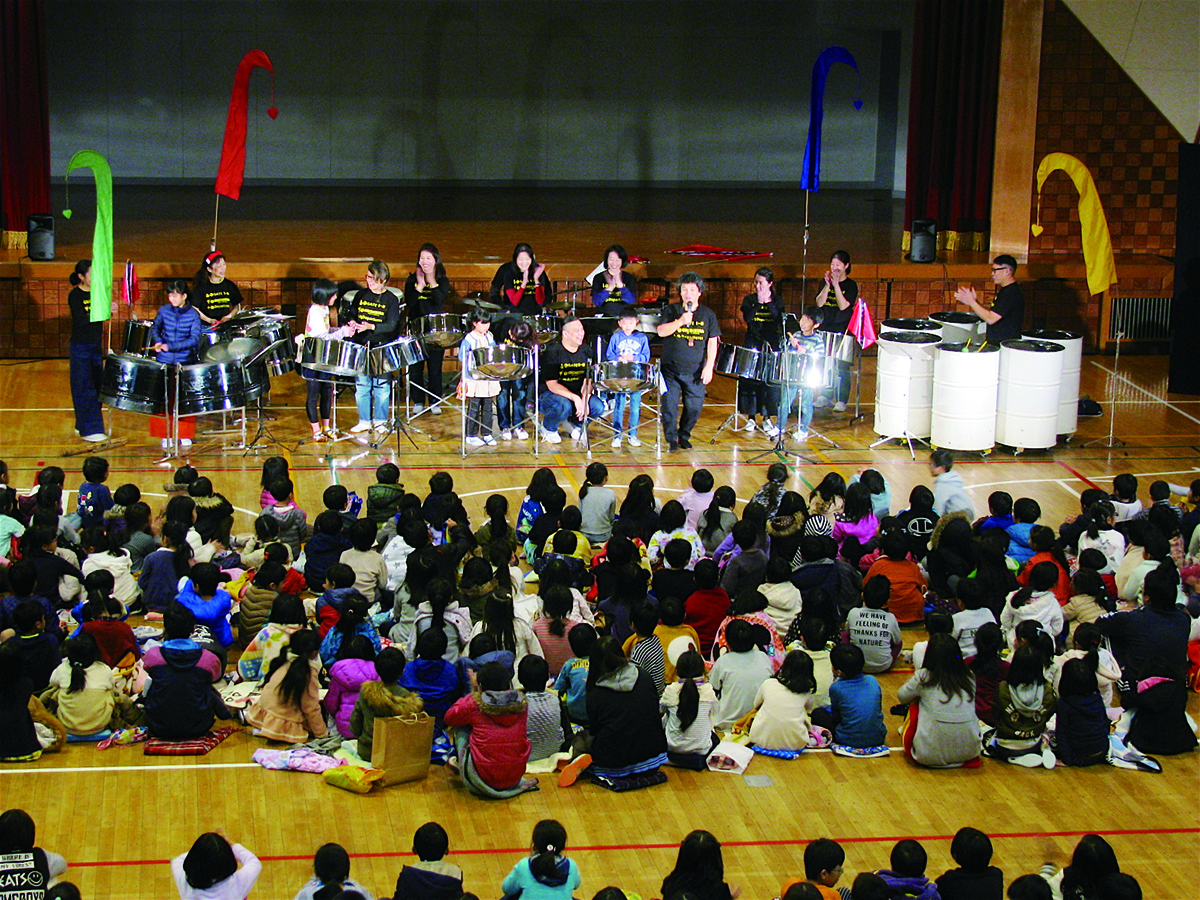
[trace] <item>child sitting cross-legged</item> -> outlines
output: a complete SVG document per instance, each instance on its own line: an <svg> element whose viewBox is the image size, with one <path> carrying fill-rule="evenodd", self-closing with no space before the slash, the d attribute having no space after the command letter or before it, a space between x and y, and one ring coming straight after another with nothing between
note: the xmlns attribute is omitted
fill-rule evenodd
<svg viewBox="0 0 1200 900"><path fill-rule="evenodd" d="M65 649L66 657L51 676L50 690L40 698L46 703L48 694L52 694L57 706L56 714L69 734L80 736L94 735L141 719L140 711L135 712L130 699L117 690L113 671L100 659L96 643L89 635L81 634L67 641Z"/></svg>
<svg viewBox="0 0 1200 900"><path fill-rule="evenodd" d="M417 862L404 865L399 873L393 898L397 900L459 900L464 896L462 887L463 873L460 867L444 860L449 848L449 838L444 828L436 822L427 822L415 831L412 850L417 857Z"/></svg>
<svg viewBox="0 0 1200 900"><path fill-rule="evenodd" d="M522 659L517 671L517 677L523 691L527 709L527 723L526 730L530 745L529 761L544 760L561 751L571 731L565 708L557 693L548 689L549 669L545 658L529 655Z"/></svg>
<svg viewBox="0 0 1200 900"><path fill-rule="evenodd" d="M313 860L314 875L302 888L293 900L333 900L333 898L358 895L365 898L371 896L362 885L350 878L350 858L348 852L340 844L327 843L318 848Z"/></svg>
<svg viewBox="0 0 1200 900"><path fill-rule="evenodd" d="M1049 719L1055 712L1057 700L1053 686L1046 680L1045 667L1047 662L1034 642L1020 645L1013 654L1006 680L998 687L995 704L998 727L983 751L988 756L1028 767L1055 768L1055 753L1043 741Z"/></svg>
<svg viewBox="0 0 1200 900"><path fill-rule="evenodd" d="M175 602L164 613L164 635L167 639L161 647L148 651L146 659L146 672L151 681L145 696L146 727L152 736L171 741L194 740L210 731L216 717L227 720L232 717L213 685L221 672L219 660L189 637L195 627L195 619L191 611Z"/></svg>
<svg viewBox="0 0 1200 900"><path fill-rule="evenodd" d="M877 872L892 891L892 897L911 897L932 898L938 895L937 888L925 875L928 858L927 852L917 840L907 839L899 841L893 848L890 857L890 869Z"/></svg>
<svg viewBox="0 0 1200 900"><path fill-rule="evenodd" d="M635 605L629 617L635 633L627 639L622 648L629 660L649 675L654 684L657 694L661 697L665 684L665 658L664 649L656 631L659 624L659 615L656 606L648 601L644 601Z"/></svg>
<svg viewBox="0 0 1200 900"><path fill-rule="evenodd" d="M801 650L793 650L787 654L778 673L761 684L755 699L756 714L750 726L749 737L751 744L770 750L802 751L810 745L811 738L808 715L813 706L816 687L812 659Z"/></svg>
<svg viewBox="0 0 1200 900"><path fill-rule="evenodd" d="M375 662L376 656L375 648L367 638L356 634L351 640L343 644L339 651L338 658L329 669L329 687L323 702L324 709L335 718L337 729L343 737L348 739L354 736L350 724L350 719L363 685L378 678Z"/></svg>
<svg viewBox="0 0 1200 900"><path fill-rule="evenodd" d="M598 635L594 627L585 622L572 628L568 636L573 656L564 663L555 682L554 688L565 700L570 722L587 727L588 715L586 699L586 687L589 670L589 658L598 639Z"/></svg>
<svg viewBox="0 0 1200 900"><path fill-rule="evenodd" d="M830 660L835 679L829 690L831 705L827 718L814 715L813 723L825 725L828 721L834 736L833 753L846 756L881 756L889 753L884 743L887 733L882 711L882 692L878 681L871 675L863 673L864 660L862 651L856 644L838 644L831 652Z"/></svg>
<svg viewBox="0 0 1200 900"><path fill-rule="evenodd" d="M755 626L743 619L732 619L725 630L728 651L717 660L710 673L710 681L720 698L716 724L719 729L726 730L751 710L760 687L774 672L770 658L755 643Z"/></svg>
<svg viewBox="0 0 1200 900"><path fill-rule="evenodd" d="M253 725L255 734L269 739L294 743L306 741L312 736L323 737L327 735L327 727L321 712L318 690L319 656L320 638L314 630L303 629L292 636L284 653L274 660L267 674L267 683L257 701L245 711L246 723Z"/></svg>
<svg viewBox="0 0 1200 900"><path fill-rule="evenodd" d="M476 675L476 685L470 694L459 700L445 712L445 724L451 728L458 759L458 769L465 784L472 793L494 799L505 799L536 788L537 780L523 778L530 751L530 743L527 736L527 705L520 693L510 687L510 672L501 665L493 663L482 666Z"/></svg>
<svg viewBox="0 0 1200 900"><path fill-rule="evenodd" d="M718 701L715 691L705 678L705 665L703 659L694 648L681 654L676 665L676 680L667 686L659 700L667 743L667 757L672 765L699 770L706 768L706 758L718 742L713 727Z"/></svg>
<svg viewBox="0 0 1200 900"><path fill-rule="evenodd" d="M404 672L406 661L403 653L398 647L389 647L382 650L375 658L374 665L378 680L367 681L362 684L349 719L350 732L357 740L358 757L370 763L373 750L373 732L376 718L384 718L415 714L422 711L423 705L421 698L398 684Z"/></svg>
<svg viewBox="0 0 1200 900"><path fill-rule="evenodd" d="M905 754L913 763L934 768L948 768L978 764L980 749L980 735L974 700L974 680L964 661L957 641L948 632L930 636L921 668L899 689L898 698L902 704L912 704L904 733Z"/></svg>
<svg viewBox="0 0 1200 900"><path fill-rule="evenodd" d="M416 642L417 657L405 666L400 685L421 697L426 712L440 720L459 696L459 681L455 666L443 658L447 648L447 637L444 630L431 628L421 633Z"/></svg>
<svg viewBox="0 0 1200 900"><path fill-rule="evenodd" d="M864 671L873 674L885 672L891 669L899 655L903 643L896 617L887 609L891 587L889 578L884 575L878 575L862 587L863 607L850 610L846 622L851 642L862 650L864 658Z"/></svg>
<svg viewBox="0 0 1200 900"><path fill-rule="evenodd" d="M950 847L950 855L959 867L949 870L935 880L941 900L1003 900L1004 888L1003 872L991 864L993 852L992 843L988 835L972 827L963 827L955 834Z"/></svg>

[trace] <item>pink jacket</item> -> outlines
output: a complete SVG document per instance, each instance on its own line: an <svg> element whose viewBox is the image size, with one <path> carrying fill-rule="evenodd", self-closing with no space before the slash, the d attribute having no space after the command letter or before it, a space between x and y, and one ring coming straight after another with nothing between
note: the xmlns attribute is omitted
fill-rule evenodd
<svg viewBox="0 0 1200 900"><path fill-rule="evenodd" d="M350 727L350 718L363 684L368 681L378 680L374 662L355 658L336 661L330 669L330 683L323 704L326 711L335 715L338 732L345 738L352 739L354 735Z"/></svg>
<svg viewBox="0 0 1200 900"><path fill-rule="evenodd" d="M469 726L471 730L469 745L470 756L480 777L490 786L498 790L504 790L516 786L523 777L531 748L526 732L527 708L524 698L518 690L475 692L458 700L445 714L446 726Z"/></svg>
<svg viewBox="0 0 1200 900"><path fill-rule="evenodd" d="M842 545L846 538L853 536L864 546L875 537L878 531L879 523L875 515L869 514L857 522L844 521L840 516L835 517L831 536L837 543L840 551Z"/></svg>

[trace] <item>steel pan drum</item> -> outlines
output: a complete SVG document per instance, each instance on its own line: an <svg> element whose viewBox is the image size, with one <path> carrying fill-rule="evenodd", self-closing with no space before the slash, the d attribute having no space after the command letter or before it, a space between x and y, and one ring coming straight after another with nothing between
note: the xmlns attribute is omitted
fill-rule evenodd
<svg viewBox="0 0 1200 900"><path fill-rule="evenodd" d="M762 351L726 343L720 341L715 368L718 373L733 377L755 379L760 379L763 355Z"/></svg>
<svg viewBox="0 0 1200 900"><path fill-rule="evenodd" d="M537 337L539 344L544 344L552 341L558 337L561 332L562 319L558 316L547 314L523 316L524 320L532 327Z"/></svg>
<svg viewBox="0 0 1200 900"><path fill-rule="evenodd" d="M471 352L475 373L487 380L502 381L517 380L525 377L533 371L532 351L528 348L507 344L501 344L476 349Z"/></svg>
<svg viewBox="0 0 1200 900"><path fill-rule="evenodd" d="M245 398L247 402L255 401L269 394L270 384L268 367L263 358L260 358L243 366L243 374L245 385Z"/></svg>
<svg viewBox="0 0 1200 900"><path fill-rule="evenodd" d="M971 342L983 338L986 333L986 323L975 314L957 310L931 313L929 319L942 325L942 338L946 343Z"/></svg>
<svg viewBox="0 0 1200 900"><path fill-rule="evenodd" d="M657 336L657 327L662 321L662 309L656 308L642 309L638 311L638 322L637 331L652 335Z"/></svg>
<svg viewBox="0 0 1200 900"><path fill-rule="evenodd" d="M241 333L248 337L257 339L267 346L292 337L292 330L290 320L273 317L260 317L241 328Z"/></svg>
<svg viewBox="0 0 1200 900"><path fill-rule="evenodd" d="M110 354L104 361L102 378L98 393L101 400L111 408L146 414L161 414L165 412L166 390L165 373L168 367L162 363L142 357L114 354Z"/></svg>
<svg viewBox="0 0 1200 900"><path fill-rule="evenodd" d="M586 337L593 339L597 337L608 337L616 331L618 326L618 321L616 317L594 315L580 319L584 327Z"/></svg>
<svg viewBox="0 0 1200 900"><path fill-rule="evenodd" d="M414 335L420 336L425 343L442 348L449 348L457 345L465 335L466 331L463 316L455 314L442 313L425 316L417 319L410 324Z"/></svg>
<svg viewBox="0 0 1200 900"><path fill-rule="evenodd" d="M153 320L132 319L125 323L123 343L121 354L128 356L144 357L148 355L153 344L152 336Z"/></svg>
<svg viewBox="0 0 1200 900"><path fill-rule="evenodd" d="M205 348L219 344L227 341L234 336L232 331L227 329L214 329L210 327L204 327L201 329L197 351L198 354L203 354Z"/></svg>
<svg viewBox="0 0 1200 900"><path fill-rule="evenodd" d="M884 319L879 330L880 334L891 331L897 331L920 332L941 335L943 324L927 319L902 317L898 318Z"/></svg>
<svg viewBox="0 0 1200 900"><path fill-rule="evenodd" d="M653 364L637 362L608 361L595 366L595 382L598 387L605 390L622 393L634 393L652 388L657 382L658 370Z"/></svg>
<svg viewBox="0 0 1200 900"><path fill-rule="evenodd" d="M354 376L367 373L368 349L365 345L356 344L346 341L316 337L306 337L301 344L297 362L311 370L335 375Z"/></svg>
<svg viewBox="0 0 1200 900"><path fill-rule="evenodd" d="M857 339L852 335L845 333L820 332L825 348L825 356L832 359L836 359L842 362L849 363L854 362Z"/></svg>
<svg viewBox="0 0 1200 900"><path fill-rule="evenodd" d="M201 362L235 363L240 364L262 353L266 346L261 340L239 336L220 343L200 347L199 356Z"/></svg>
<svg viewBox="0 0 1200 900"><path fill-rule="evenodd" d="M295 370L296 366L293 351L292 353L293 342L284 338L269 345L261 357L269 376L276 377Z"/></svg>
<svg viewBox="0 0 1200 900"><path fill-rule="evenodd" d="M368 372L373 376L381 376L403 370L425 359L425 354L418 339L410 336L403 336L390 343L370 348L368 355Z"/></svg>
<svg viewBox="0 0 1200 900"><path fill-rule="evenodd" d="M246 398L246 380L244 368L238 362L204 362L182 366L179 373L178 404L180 416L214 412L244 407Z"/></svg>

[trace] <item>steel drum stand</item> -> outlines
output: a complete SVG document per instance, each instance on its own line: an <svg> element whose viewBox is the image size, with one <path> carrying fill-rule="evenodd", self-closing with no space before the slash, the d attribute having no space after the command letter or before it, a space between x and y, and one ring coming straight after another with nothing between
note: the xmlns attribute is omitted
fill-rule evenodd
<svg viewBox="0 0 1200 900"><path fill-rule="evenodd" d="M328 384L331 390L330 415L330 432L326 443L336 443L355 440L354 436L348 433L339 431L337 424L337 411L338 389L339 384L336 380L336 375L328 378L314 378L313 381L322 384ZM315 442L313 437L305 437L299 441L297 448ZM317 374L328 374L315 370L310 370Z"/></svg>
<svg viewBox="0 0 1200 900"><path fill-rule="evenodd" d="M1110 402L1110 426L1107 438L1099 438L1086 442L1082 446L1086 447L1099 446L1111 449L1126 446L1125 442L1114 437L1114 433L1116 406L1115 392ZM1119 378L1120 364L1120 346L1124 337L1123 324L1121 320L1121 309L1118 304L1115 312L1116 318L1112 333L1116 333L1116 343L1113 370L1114 376Z"/></svg>
<svg viewBox="0 0 1200 900"><path fill-rule="evenodd" d="M244 448L243 457L253 453L257 453L271 445L283 447L287 446L275 436L267 423L278 419L265 411L264 395L269 393L269 376L267 385L259 395L255 402L257 428L254 437L247 443L243 440ZM266 354L270 345L261 352L242 364L244 374L248 369L249 365ZM243 424L245 419L245 408L243 408ZM265 442L261 447L259 442Z"/></svg>
<svg viewBox="0 0 1200 900"><path fill-rule="evenodd" d="M431 391L422 384L413 384L408 377L407 367L405 367L405 420L410 423L416 418L427 413L432 415L434 409L439 409L444 405L453 405L454 393L443 396ZM411 394L413 387L433 400L433 403L427 403L419 413L413 415ZM455 348L451 347L439 347L443 352L443 365L448 351ZM461 364L460 373L451 379L451 386L454 386L456 378L461 380ZM443 370L443 384L439 385L440 389L445 390ZM422 339L422 348L428 343ZM425 434L419 429L413 429L420 433Z"/></svg>
<svg viewBox="0 0 1200 900"><path fill-rule="evenodd" d="M710 441L710 444L715 444L722 431L730 426L735 433L741 430L738 422L739 416L740 388L740 383L742 379L739 377L735 379L735 392L733 413L726 418L717 429Z"/></svg>
<svg viewBox="0 0 1200 900"><path fill-rule="evenodd" d="M385 431L380 434L373 429L369 432L368 445L371 449L376 450L395 432L397 440L397 452L401 451L402 445L400 439L401 435L407 438L414 448L420 450L419 446L406 427L402 417L396 414L396 372L390 372L387 376L392 385L389 395L389 402L388 417ZM372 416L374 413L374 391L369 394ZM367 376L370 378L382 376Z"/></svg>

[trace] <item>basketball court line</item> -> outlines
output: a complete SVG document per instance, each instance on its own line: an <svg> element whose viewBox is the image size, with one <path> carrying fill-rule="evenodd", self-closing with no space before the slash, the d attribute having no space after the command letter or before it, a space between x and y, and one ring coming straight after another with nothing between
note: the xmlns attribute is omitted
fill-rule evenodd
<svg viewBox="0 0 1200 900"><path fill-rule="evenodd" d="M1145 394L1175 412L1200 425L1200 419L1179 408L1166 399L1160 397L1147 389L1142 387L1121 374L1094 361L1090 361L1092 365L1096 367L1138 391ZM1111 399L1108 404L1113 405Z"/></svg>
<svg viewBox="0 0 1200 900"><path fill-rule="evenodd" d="M1041 831L989 833L991 840L1013 839L1075 838L1090 834L1107 837L1181 835L1200 834L1200 827L1179 827L1181 828ZM953 840L954 834L914 835L901 835L838 837L832 839L843 844L891 843L910 838L922 842L948 842ZM589 845L572 845L571 853L643 850L677 850L680 845L676 843L644 843ZM145 859L141 860L120 860L70 861L71 868L151 866L168 865L169 859ZM776 847L805 846L816 838L798 838L739 841L722 841L723 847ZM454 849L452 856L475 856L522 855L528 853L528 846L519 847ZM349 853L350 857L356 859L384 859L412 857L411 851L382 851L373 853ZM258 857L261 862L292 861L311 861L311 853L291 855L263 855Z"/></svg>

